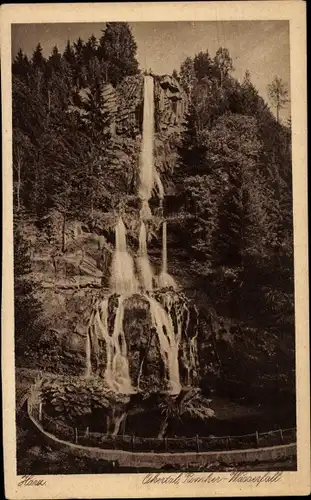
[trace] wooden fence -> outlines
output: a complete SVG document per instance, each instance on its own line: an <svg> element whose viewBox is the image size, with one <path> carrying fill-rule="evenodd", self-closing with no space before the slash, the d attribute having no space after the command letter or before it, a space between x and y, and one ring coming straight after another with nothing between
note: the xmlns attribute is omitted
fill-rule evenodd
<svg viewBox="0 0 311 500"><path fill-rule="evenodd" d="M105 449L110 449L140 452L152 452L156 453L171 452L198 452L236 450L269 447L292 443L296 442L296 428L274 430L269 432L262 433L256 432L249 434L237 436L209 436L205 437L197 436L189 438L183 437L175 437L159 438L143 437L132 435L109 435L101 433L92 432L87 428L82 430L69 426L58 420L54 420L44 413L40 404L29 405L29 410L33 418L39 422L45 431L62 440L88 447L95 447Z"/></svg>

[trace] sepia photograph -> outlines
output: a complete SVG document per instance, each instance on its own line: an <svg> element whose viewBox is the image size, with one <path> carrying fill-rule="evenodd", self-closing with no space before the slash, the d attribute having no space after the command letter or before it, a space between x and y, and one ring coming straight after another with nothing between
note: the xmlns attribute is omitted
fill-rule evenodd
<svg viewBox="0 0 311 500"><path fill-rule="evenodd" d="M248 473L256 472L277 482L284 472L297 472L297 344L295 291L291 60L290 20L256 20L96 21L92 22L22 22L11 24L11 105L13 289L16 471L20 488L44 486L47 476L82 475L143 474L143 484L155 484L167 476L195 483L196 473L230 473L235 481L247 482Z"/></svg>

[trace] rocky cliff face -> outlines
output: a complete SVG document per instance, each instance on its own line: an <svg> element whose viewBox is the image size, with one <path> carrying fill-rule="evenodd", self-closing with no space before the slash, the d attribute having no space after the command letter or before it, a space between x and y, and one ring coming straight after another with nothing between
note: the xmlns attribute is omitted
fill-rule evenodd
<svg viewBox="0 0 311 500"><path fill-rule="evenodd" d="M176 382L185 386L198 385L198 366L197 347L198 325L198 311L182 292L167 289L163 289L149 294L137 293L128 297L123 297L117 294L113 294L103 300L98 301L92 311L94 315L91 320L89 329L91 354L91 371L106 379L107 384L113 388L120 385L124 387L124 381L127 380L126 387L130 386L136 391L150 392L169 391ZM178 356L170 357L170 345L174 350L177 345ZM175 361L178 357L178 376ZM123 367L128 364L128 373ZM157 319L153 319L156 313Z"/></svg>
<svg viewBox="0 0 311 500"><path fill-rule="evenodd" d="M93 301L109 288L109 272L114 244L114 228L116 213L105 212L104 206L102 212L94 215L92 222L73 220L66 220L65 229L65 253L62 230L64 220L59 212L51 212L40 230L32 223L25 223L24 234L30 246L32 267L31 277L38 285L37 297L42 309L42 321L46 326L46 332L42 344L42 355L39 360L43 368L80 374L85 368L85 348L87 327ZM124 218L127 228L129 246L136 251L137 247L139 201L137 195L139 172L139 154L141 139L143 108L143 75L126 78L116 89L109 84L103 87L105 107L110 112L114 154L111 160L115 176L117 170L123 190L127 194L120 202L125 208ZM155 76L155 116L156 126L155 149L155 165L160 174L166 190L169 184L169 179L176 160L174 141L182 129L184 115L187 109L187 98L175 79L167 75L162 77ZM149 246L155 248L150 258L154 267L160 267L161 257L161 243L160 218L155 217L149 228ZM157 355L158 345L151 331L148 340L148 362L141 380L143 385L146 377L158 377ZM129 342L134 343L132 347L132 370L137 371L135 339L129 336ZM81 101L87 98L87 89L82 89L79 96ZM81 111L81 107L71 106L70 111ZM129 318L128 329L133 328ZM139 333L142 327L137 326Z"/></svg>

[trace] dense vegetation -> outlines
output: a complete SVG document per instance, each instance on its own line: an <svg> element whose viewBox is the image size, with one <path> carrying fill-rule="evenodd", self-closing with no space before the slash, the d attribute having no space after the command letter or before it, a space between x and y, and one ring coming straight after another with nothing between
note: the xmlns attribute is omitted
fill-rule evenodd
<svg viewBox="0 0 311 500"><path fill-rule="evenodd" d="M291 128L276 119L253 85L248 71L241 83L234 78L232 61L227 49L220 48L213 59L207 51L185 60L175 75L188 96L190 104L184 130L175 140L178 156L171 175L176 197L180 200L178 234L181 248L186 251L189 269L202 311L209 310L205 320L211 324L201 335L201 352L208 345L210 333L214 335L213 347L216 357L211 365L202 360L201 370L204 377L217 376L227 386L230 379L247 386L260 385L265 392L282 386L294 392L294 319L293 244L291 166ZM29 265L19 229L25 219L32 221L45 232L47 219L54 209L61 213L65 224L68 217L89 222L97 211L109 212L117 207L120 199L129 189L126 183L120 182L120 170L116 164L111 133L109 111L103 98L102 85L107 82L117 87L125 77L139 74L135 41L126 23L108 23L99 41L92 35L86 43L79 39L72 45L68 42L63 54L55 46L49 58L44 58L39 43L30 60L20 49L13 63L13 136L16 286L16 328L22 332L23 344L18 340L19 349L22 353L28 337L37 338L35 319L40 314L30 282L23 278ZM286 90L280 80L276 79L270 89L271 98L278 112L286 100ZM78 92L85 88L87 99L79 102ZM81 111L69 112L72 106Z"/></svg>
<svg viewBox="0 0 311 500"><path fill-rule="evenodd" d="M232 63L228 51L220 49L212 60L207 52L198 54L194 59L188 58L181 69L180 78L191 96L191 106L186 127L179 149L179 162L175 170L176 181L184 199L184 213L190 215L188 229L184 228L183 241L187 242L189 255L193 257L189 264L198 288L206 292L219 315L229 319L223 330L236 343L234 351L227 347L223 353L225 378L234 378L245 369L244 376L249 377L256 383L261 378L266 377L265 384L268 390L268 378L277 372L281 378L293 383L294 353L293 241L292 224L291 149L291 135L290 128L280 123L275 118L252 84L248 72L241 84L232 77ZM245 352L255 351L260 346L267 354L264 371L258 374L245 359ZM286 94L283 83L277 78L270 89L271 98L276 96L276 105L280 107L285 101ZM278 90L282 96L282 100L278 98ZM277 356L272 352L277 348Z"/></svg>

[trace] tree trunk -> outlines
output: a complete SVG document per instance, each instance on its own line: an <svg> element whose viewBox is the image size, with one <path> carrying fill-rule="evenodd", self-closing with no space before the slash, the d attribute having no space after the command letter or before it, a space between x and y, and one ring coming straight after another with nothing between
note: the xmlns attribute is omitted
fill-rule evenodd
<svg viewBox="0 0 311 500"><path fill-rule="evenodd" d="M167 432L168 426L168 420L169 419L165 418L162 423L158 436L159 439L163 439L165 436Z"/></svg>

